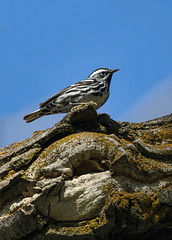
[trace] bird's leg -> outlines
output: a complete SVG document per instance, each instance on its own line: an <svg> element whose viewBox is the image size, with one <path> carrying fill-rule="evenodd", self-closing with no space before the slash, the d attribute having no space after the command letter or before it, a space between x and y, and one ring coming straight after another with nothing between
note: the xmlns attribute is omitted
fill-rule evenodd
<svg viewBox="0 0 172 240"><path fill-rule="evenodd" d="M79 107L81 107L89 104L94 106L95 110L97 106L97 103L96 103L92 101L88 102L83 103L85 102L81 103L73 103L69 102L69 104L75 106L70 110L73 111Z"/></svg>

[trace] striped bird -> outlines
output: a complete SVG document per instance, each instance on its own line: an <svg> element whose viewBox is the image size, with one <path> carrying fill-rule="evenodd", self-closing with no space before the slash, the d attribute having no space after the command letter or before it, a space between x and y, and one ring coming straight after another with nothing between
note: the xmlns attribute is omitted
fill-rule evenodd
<svg viewBox="0 0 172 240"><path fill-rule="evenodd" d="M117 69L113 70L106 68L99 68L91 73L88 77L87 79L78 82L64 89L53 96L51 97L43 103L40 104L40 109L37 110L27 115L22 118L28 123L33 121L41 117L46 115L62 113L66 113L70 112L72 108L83 103L93 102L96 103L96 109L100 108L107 100L109 96L109 91L111 80L113 73L114 73L120 69Z"/></svg>

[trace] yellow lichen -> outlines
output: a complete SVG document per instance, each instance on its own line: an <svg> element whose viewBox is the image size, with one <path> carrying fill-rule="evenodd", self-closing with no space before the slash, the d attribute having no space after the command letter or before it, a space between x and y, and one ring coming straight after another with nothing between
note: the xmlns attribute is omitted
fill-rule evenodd
<svg viewBox="0 0 172 240"><path fill-rule="evenodd" d="M104 153L105 156L109 156L109 157L115 154L115 145L113 140L109 138L108 138L106 134L90 132L81 132L83 133L72 134L61 139L51 144L45 149L44 149L40 155L37 159L29 168L26 172L25 178L26 177L30 175L28 174L34 174L36 179L39 178L42 169L46 166L52 163L57 159L58 159L59 154L63 152L70 147L72 149L77 148L80 144L84 143L86 147L89 147L94 142L96 146L100 146L100 147ZM52 155L54 156L56 157L52 157Z"/></svg>
<svg viewBox="0 0 172 240"><path fill-rule="evenodd" d="M111 183L110 185L104 187L103 190L106 196L106 209L108 208L109 204L113 204L113 205L116 209L117 213L115 214L120 214L120 210L125 215L124 213L126 212L126 216L129 214L135 218L135 217L139 218L142 223L145 223L145 227L149 221L155 223L163 218L169 210L170 209L166 206L161 206L158 193L153 194L153 195L142 192L126 193L128 192L123 191L117 192Z"/></svg>
<svg viewBox="0 0 172 240"><path fill-rule="evenodd" d="M67 235L77 235L88 234L90 233L94 230L107 223L107 220L105 214L104 214L99 217L93 218L95 219L87 220L83 225L79 226L63 226L59 224L58 226L54 225L50 226L48 232L49 233L57 233Z"/></svg>
<svg viewBox="0 0 172 240"><path fill-rule="evenodd" d="M158 144L157 145L162 143L163 142L164 142L163 145L164 146L169 143L172 142L172 129L168 128L164 128L160 127L162 128L155 131L150 131L150 130L145 132L142 134L142 138L143 138L145 142L154 144Z"/></svg>
<svg viewBox="0 0 172 240"><path fill-rule="evenodd" d="M0 151L0 155L1 155L5 153L3 150L1 153Z"/></svg>
<svg viewBox="0 0 172 240"><path fill-rule="evenodd" d="M23 170L20 171L21 175L22 175L26 172Z"/></svg>
<svg viewBox="0 0 172 240"><path fill-rule="evenodd" d="M4 176L4 180L8 179L9 178L16 173L14 172L16 171L12 170L11 171L10 170L6 176L5 178Z"/></svg>
<svg viewBox="0 0 172 240"><path fill-rule="evenodd" d="M39 214L37 216L38 223L42 225L45 225L47 223L47 219L43 216Z"/></svg>

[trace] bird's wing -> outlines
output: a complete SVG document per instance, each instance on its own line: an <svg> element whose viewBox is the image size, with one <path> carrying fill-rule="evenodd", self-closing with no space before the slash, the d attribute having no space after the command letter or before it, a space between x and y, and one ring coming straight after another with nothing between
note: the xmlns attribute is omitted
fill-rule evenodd
<svg viewBox="0 0 172 240"><path fill-rule="evenodd" d="M79 88L81 91L80 87L92 84L95 81L91 79L87 80L83 80L68 87L67 87L54 95L45 101L46 102L40 103L39 107L42 108L44 107L55 99L56 99L60 96L64 94L65 92L69 92L71 89L71 91L78 87L79 87Z"/></svg>
<svg viewBox="0 0 172 240"><path fill-rule="evenodd" d="M55 99L62 95L67 89L68 88L66 88L62 90L51 97L44 102L39 104L39 107L42 108L44 107Z"/></svg>

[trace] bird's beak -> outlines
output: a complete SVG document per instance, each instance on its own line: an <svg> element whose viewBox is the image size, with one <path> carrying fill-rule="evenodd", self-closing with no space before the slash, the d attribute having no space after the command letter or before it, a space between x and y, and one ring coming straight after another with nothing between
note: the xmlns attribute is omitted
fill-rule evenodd
<svg viewBox="0 0 172 240"><path fill-rule="evenodd" d="M114 69L116 70L111 70L112 75L113 73L119 71L121 69Z"/></svg>

